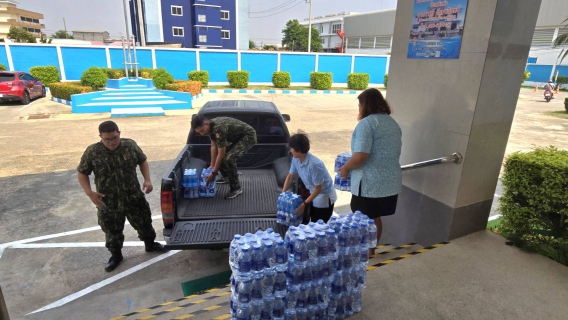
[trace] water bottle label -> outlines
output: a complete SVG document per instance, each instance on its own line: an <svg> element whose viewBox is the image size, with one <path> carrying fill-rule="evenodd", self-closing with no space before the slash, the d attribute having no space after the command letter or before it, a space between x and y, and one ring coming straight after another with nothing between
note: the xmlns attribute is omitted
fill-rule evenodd
<svg viewBox="0 0 568 320"><path fill-rule="evenodd" d="M330 306L329 306L327 310L327 313L329 317L334 318L336 315L336 307Z"/></svg>
<svg viewBox="0 0 568 320"><path fill-rule="evenodd" d="M329 270L332 268L328 267L324 267L322 270L322 274L324 277L328 277L332 274L329 272L333 272Z"/></svg>
<svg viewBox="0 0 568 320"><path fill-rule="evenodd" d="M304 308L308 307L306 305L306 300L302 298L298 298L296 305L297 308Z"/></svg>
<svg viewBox="0 0 568 320"><path fill-rule="evenodd" d="M338 316L343 315L344 315L345 311L343 306L342 305L338 305L340 306L337 306L336 313Z"/></svg>
<svg viewBox="0 0 568 320"><path fill-rule="evenodd" d="M308 253L309 252L305 251L301 253L301 260L299 261L304 262L308 260Z"/></svg>
<svg viewBox="0 0 568 320"><path fill-rule="evenodd" d="M285 279L284 281L278 282L277 281L274 285L274 290L277 291L285 291L287 287Z"/></svg>
<svg viewBox="0 0 568 320"><path fill-rule="evenodd" d="M251 295L253 300L261 300L263 298L261 289L259 288L253 288Z"/></svg>
<svg viewBox="0 0 568 320"><path fill-rule="evenodd" d="M313 270L313 276L314 280L318 280L322 278L322 271L320 270Z"/></svg>
<svg viewBox="0 0 568 320"><path fill-rule="evenodd" d="M332 282L331 290L333 294L341 294L342 292L342 287L341 285L333 284Z"/></svg>
<svg viewBox="0 0 568 320"><path fill-rule="evenodd" d="M314 250L309 250L309 259L316 259L318 254L318 250L316 249L312 249Z"/></svg>
<svg viewBox="0 0 568 320"><path fill-rule="evenodd" d="M318 256L321 257L326 257L329 253L329 247L327 246L323 247L319 247L318 250Z"/></svg>
<svg viewBox="0 0 568 320"><path fill-rule="evenodd" d="M364 262L368 261L369 257L369 254L367 249L364 249L361 253L360 258L362 262Z"/></svg>
<svg viewBox="0 0 568 320"><path fill-rule="evenodd" d="M274 318L280 318L284 317L285 311L285 309L283 308L278 308L280 309L275 309L273 310L273 314Z"/></svg>
<svg viewBox="0 0 568 320"><path fill-rule="evenodd" d="M308 304L311 305L317 305L318 301L317 303L317 297L313 296L309 296L311 297L308 297Z"/></svg>
<svg viewBox="0 0 568 320"><path fill-rule="evenodd" d="M250 294L240 293L239 296L239 302L244 303L249 303L251 301L251 297Z"/></svg>
<svg viewBox="0 0 568 320"><path fill-rule="evenodd" d="M340 248L341 247L345 247L347 246L347 242L348 242L346 238L340 237L338 240Z"/></svg>
<svg viewBox="0 0 568 320"><path fill-rule="evenodd" d="M246 262L241 261L238 265L239 265L239 272L243 273L247 273L251 271L251 263L250 261L246 261Z"/></svg>
<svg viewBox="0 0 568 320"><path fill-rule="evenodd" d="M264 262L263 260L259 260L257 261L253 260L251 264L251 267L253 271L262 271L264 268Z"/></svg>
<svg viewBox="0 0 568 320"><path fill-rule="evenodd" d="M292 284L296 285L301 283L302 281L302 275L300 274L298 275L293 275L292 278Z"/></svg>
<svg viewBox="0 0 568 320"><path fill-rule="evenodd" d="M367 244L369 240L368 237L368 235L363 235L361 238L360 244Z"/></svg>
<svg viewBox="0 0 568 320"><path fill-rule="evenodd" d="M277 254L275 258L275 263L278 264L283 264L287 262L287 254Z"/></svg>
<svg viewBox="0 0 568 320"><path fill-rule="evenodd" d="M272 316L270 312L268 311L262 311L261 314L261 319L264 320L271 320L272 318Z"/></svg>
<svg viewBox="0 0 568 320"><path fill-rule="evenodd" d="M312 280L312 273L310 272L304 272L303 275L303 281L306 282L311 282Z"/></svg>
<svg viewBox="0 0 568 320"><path fill-rule="evenodd" d="M268 264L268 266L266 267L270 268L274 267L276 264L276 258L274 257L272 257L267 260Z"/></svg>
<svg viewBox="0 0 568 320"><path fill-rule="evenodd" d="M333 253L337 252L336 247L334 244L330 244L328 247L328 251L331 253Z"/></svg>
<svg viewBox="0 0 568 320"><path fill-rule="evenodd" d="M274 286L264 286L263 289L263 294L265 297L274 295Z"/></svg>
<svg viewBox="0 0 568 320"><path fill-rule="evenodd" d="M350 259L345 259L343 265L344 268L347 269L352 267L352 260Z"/></svg>

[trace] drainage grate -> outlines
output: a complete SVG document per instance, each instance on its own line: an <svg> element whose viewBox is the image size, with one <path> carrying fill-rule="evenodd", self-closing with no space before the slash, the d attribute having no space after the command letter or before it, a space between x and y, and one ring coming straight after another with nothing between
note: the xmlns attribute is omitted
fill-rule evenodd
<svg viewBox="0 0 568 320"><path fill-rule="evenodd" d="M50 118L50 115L46 115L36 114L37 115L32 115L28 116L28 118L26 119L31 120L46 119Z"/></svg>

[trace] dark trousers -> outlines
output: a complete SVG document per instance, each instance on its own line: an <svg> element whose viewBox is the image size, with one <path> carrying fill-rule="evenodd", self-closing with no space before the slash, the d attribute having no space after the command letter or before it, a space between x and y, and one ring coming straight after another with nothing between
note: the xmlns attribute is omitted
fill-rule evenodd
<svg viewBox="0 0 568 320"><path fill-rule="evenodd" d="M327 223L331 217L333 213L334 209L334 203L331 203L331 200L329 200L329 208L320 208L314 207L313 202L308 206L306 206L303 217L302 224L307 224L311 221L312 222L316 222L320 219Z"/></svg>
<svg viewBox="0 0 568 320"><path fill-rule="evenodd" d="M247 136L242 139L226 147L226 153L220 168L221 173L224 177L228 179L231 190L235 190L240 188L237 165L237 160L243 156L246 152L256 144L256 136Z"/></svg>

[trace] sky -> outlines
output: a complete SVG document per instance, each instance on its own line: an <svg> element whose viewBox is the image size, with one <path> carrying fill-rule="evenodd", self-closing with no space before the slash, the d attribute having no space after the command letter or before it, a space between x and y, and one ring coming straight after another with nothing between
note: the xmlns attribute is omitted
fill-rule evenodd
<svg viewBox="0 0 568 320"><path fill-rule="evenodd" d="M77 30L101 30L108 31L113 38L119 38L121 33L125 33L125 26L122 0L18 0L20 8L45 14L42 21L46 26L45 33L49 35L59 30L64 29L63 18L65 18L68 31ZM309 4L304 0L249 0L250 8L249 38L258 43L280 43L282 38L282 31L287 21L294 19L301 21L309 17ZM395 8L398 0L313 0L312 16L317 16L342 12L365 12Z"/></svg>

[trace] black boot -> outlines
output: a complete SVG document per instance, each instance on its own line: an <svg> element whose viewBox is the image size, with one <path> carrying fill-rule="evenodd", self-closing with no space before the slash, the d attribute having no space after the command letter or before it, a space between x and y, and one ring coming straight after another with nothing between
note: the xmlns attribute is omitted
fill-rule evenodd
<svg viewBox="0 0 568 320"><path fill-rule="evenodd" d="M145 251L148 252L160 252L167 251L162 244L152 241L145 241Z"/></svg>
<svg viewBox="0 0 568 320"><path fill-rule="evenodd" d="M116 252L112 252L111 251L112 255L105 267L105 271L108 272L110 272L116 269L116 268L123 259L123 257L121 253L121 251L114 251Z"/></svg>

